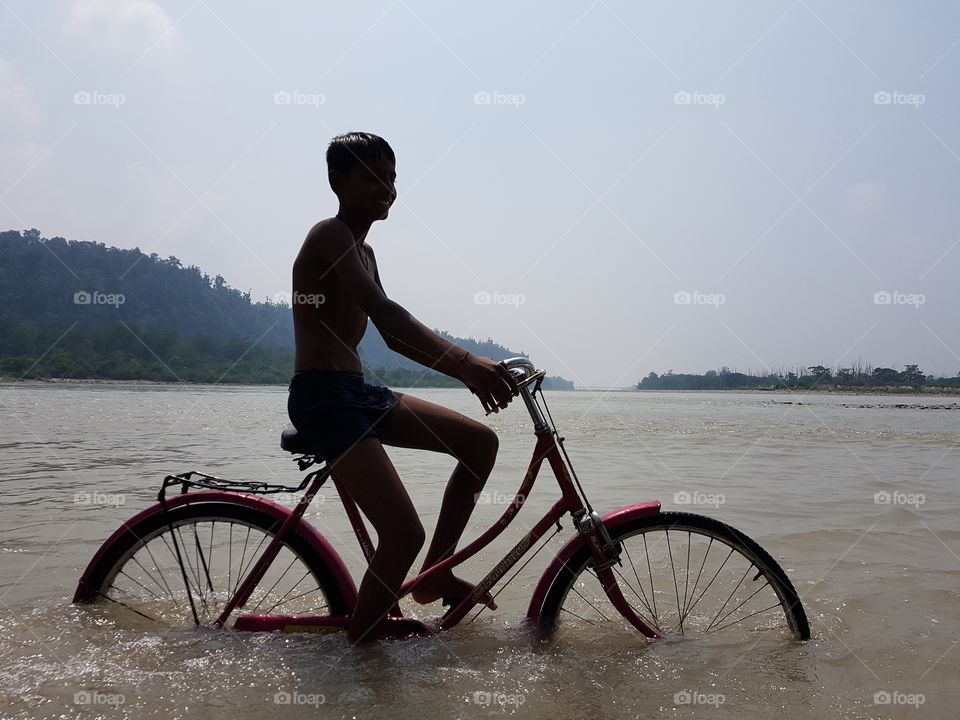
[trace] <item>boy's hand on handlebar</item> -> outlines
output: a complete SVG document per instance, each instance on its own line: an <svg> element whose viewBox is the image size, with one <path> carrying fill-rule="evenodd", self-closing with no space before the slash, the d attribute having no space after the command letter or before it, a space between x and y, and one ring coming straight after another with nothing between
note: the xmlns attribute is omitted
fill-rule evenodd
<svg viewBox="0 0 960 720"><path fill-rule="evenodd" d="M515 396L519 394L519 390L516 379L503 364L492 359L479 357L470 354L465 357L460 366L460 375L461 379L471 392L478 396L487 414L499 412L499 409L506 408Z"/></svg>

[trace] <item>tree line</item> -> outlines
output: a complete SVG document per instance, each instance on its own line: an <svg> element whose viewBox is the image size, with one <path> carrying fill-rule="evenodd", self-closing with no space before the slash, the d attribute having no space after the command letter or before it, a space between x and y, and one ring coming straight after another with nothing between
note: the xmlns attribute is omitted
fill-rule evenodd
<svg viewBox="0 0 960 720"><path fill-rule="evenodd" d="M833 369L820 365L810 366L787 371L769 372L761 374L741 373L725 367L700 374L676 373L670 370L663 374L651 372L637 383L636 388L640 390L706 390L751 389L837 390L865 388L909 388L917 391L926 388L960 388L960 373L955 377L937 377L925 373L915 364L905 365L903 370L886 367L873 367L869 365L858 364L850 367L838 367Z"/></svg>
<svg viewBox="0 0 960 720"><path fill-rule="evenodd" d="M231 287L221 275L211 276L193 265L184 266L178 258L106 246L101 243L42 237L38 230L0 232L0 376L15 378L71 378L242 383L283 383L289 379L294 367L294 341L290 303L267 298L256 302L249 293ZM389 349L371 323L358 349L365 373L383 383L398 386L462 386L458 381L425 368ZM489 339L460 338L439 330L450 341L478 355L501 359L526 353L511 350Z"/></svg>

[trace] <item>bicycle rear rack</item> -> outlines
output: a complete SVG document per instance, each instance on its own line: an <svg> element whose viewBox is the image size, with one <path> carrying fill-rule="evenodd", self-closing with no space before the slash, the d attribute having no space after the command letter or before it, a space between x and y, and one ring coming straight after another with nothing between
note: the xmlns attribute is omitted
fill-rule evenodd
<svg viewBox="0 0 960 720"><path fill-rule="evenodd" d="M187 493L191 488L261 495L284 493L295 493L303 491L317 475L328 474L329 470L324 461L316 456L304 455L293 459L302 471L315 464L322 466L306 475L298 486L291 486L258 481L236 481L226 479L199 471L191 471L165 476L158 497L159 502L163 504L168 488L179 485L181 494Z"/></svg>

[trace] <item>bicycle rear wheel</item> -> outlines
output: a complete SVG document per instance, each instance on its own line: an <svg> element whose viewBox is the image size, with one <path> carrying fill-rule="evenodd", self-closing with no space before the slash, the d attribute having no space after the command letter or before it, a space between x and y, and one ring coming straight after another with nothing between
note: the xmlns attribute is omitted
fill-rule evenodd
<svg viewBox="0 0 960 720"><path fill-rule="evenodd" d="M749 537L718 520L688 513L669 512L629 521L609 531L614 541L622 543L621 564L612 568L626 599L651 627L668 636L695 637L776 632L802 640L810 639L809 625L801 603L790 580L774 559ZM587 546L566 562L547 593L538 619L542 636L551 637L557 629L594 626L636 632L609 602L593 569L593 559Z"/></svg>
<svg viewBox="0 0 960 720"><path fill-rule="evenodd" d="M151 516L132 526L109 547L78 590L76 599L122 607L136 616L174 627L195 626L187 584L201 625L212 625L258 558L266 550L281 521L252 507L226 502L199 502L182 505ZM349 612L345 599L326 564L307 541L295 533L290 533L244 608L244 612L293 616L344 615Z"/></svg>

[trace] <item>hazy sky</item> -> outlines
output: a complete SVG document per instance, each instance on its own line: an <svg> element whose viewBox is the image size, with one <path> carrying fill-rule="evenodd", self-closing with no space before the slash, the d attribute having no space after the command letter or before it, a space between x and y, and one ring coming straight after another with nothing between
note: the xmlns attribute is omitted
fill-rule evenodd
<svg viewBox="0 0 960 720"><path fill-rule="evenodd" d="M322 155L332 135L357 128L385 135L398 155L398 204L370 233L387 293L429 325L529 352L539 365L584 385L628 385L652 370L697 371L726 365L741 370L857 361L894 366L915 362L928 372L960 372L960 202L960 3L840 2L822 0L674 3L598 2L229 2L225 0L0 0L0 226L174 255L261 299L289 289L290 265L309 226L336 211Z"/></svg>

